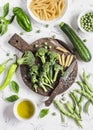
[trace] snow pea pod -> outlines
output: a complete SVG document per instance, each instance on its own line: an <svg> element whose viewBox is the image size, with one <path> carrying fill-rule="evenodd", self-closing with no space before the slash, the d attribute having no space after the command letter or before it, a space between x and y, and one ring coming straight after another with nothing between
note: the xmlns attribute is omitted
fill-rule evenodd
<svg viewBox="0 0 93 130"><path fill-rule="evenodd" d="M13 12L16 17L16 19L18 23L24 30L28 32L32 31L32 27L31 22L28 16L22 9L18 7L14 7L13 10Z"/></svg>
<svg viewBox="0 0 93 130"><path fill-rule="evenodd" d="M6 78L4 82L0 87L0 91L1 91L7 87L7 84L8 86L17 68L17 64L13 63L9 68Z"/></svg>

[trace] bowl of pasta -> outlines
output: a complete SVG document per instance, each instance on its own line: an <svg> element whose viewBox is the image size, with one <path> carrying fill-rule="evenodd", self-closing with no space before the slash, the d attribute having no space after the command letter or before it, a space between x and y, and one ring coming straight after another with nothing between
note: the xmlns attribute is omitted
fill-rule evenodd
<svg viewBox="0 0 93 130"><path fill-rule="evenodd" d="M46 24L52 24L50 23L54 24L59 23L61 19L62 19L66 12L68 7L68 0L27 0L27 8L30 15L33 19L39 23Z"/></svg>

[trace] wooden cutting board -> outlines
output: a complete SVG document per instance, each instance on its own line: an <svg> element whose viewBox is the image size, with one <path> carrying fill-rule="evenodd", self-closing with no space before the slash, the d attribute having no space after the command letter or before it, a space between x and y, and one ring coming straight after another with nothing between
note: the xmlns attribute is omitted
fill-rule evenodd
<svg viewBox="0 0 93 130"><path fill-rule="evenodd" d="M29 44L20 37L19 35L15 34L14 34L9 41L9 45L10 44L19 50L24 53L25 51L30 50L34 53L36 52L36 48L34 46L36 43L40 46L38 47L42 47L46 41L49 45L53 46L51 47L53 48L49 50L53 51L52 50L57 52L57 53L61 54L62 52L56 50L55 47L59 46L62 47L62 46L66 49L72 54L73 54L73 50L72 50L62 41L58 39L46 38L41 38L30 44ZM66 83L63 87L61 91L60 90L59 94L64 92L65 91L73 84L75 80L77 75L78 68L77 61L73 69L73 70L70 74L66 81ZM30 80L30 77L28 71L28 67L25 65L21 65L20 68L22 78L25 83L30 89L34 91L32 84ZM48 92L44 92L41 87L38 87L38 93L44 96L49 96L53 90L49 88L48 87ZM60 86L61 85L58 79L56 83L55 81L54 88L58 85L58 82ZM76 60L76 58L73 59Z"/></svg>

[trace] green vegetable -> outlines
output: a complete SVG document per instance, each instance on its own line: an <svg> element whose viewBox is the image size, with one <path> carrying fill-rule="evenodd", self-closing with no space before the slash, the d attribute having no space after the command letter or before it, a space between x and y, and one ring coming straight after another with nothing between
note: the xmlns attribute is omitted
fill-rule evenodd
<svg viewBox="0 0 93 130"><path fill-rule="evenodd" d="M3 14L0 18L0 34L3 35L8 31L8 25L11 24L14 19L14 14L8 21L5 17L8 15L9 9L9 3L6 3L3 8Z"/></svg>
<svg viewBox="0 0 93 130"><path fill-rule="evenodd" d="M47 24L44 26L47 28L50 26Z"/></svg>
<svg viewBox="0 0 93 130"><path fill-rule="evenodd" d="M38 48L40 46L37 44L35 44L35 48Z"/></svg>
<svg viewBox="0 0 93 130"><path fill-rule="evenodd" d="M65 107L64 109L63 104L56 100L54 102L60 111L65 115L75 120L76 123L82 128L81 122L80 124L81 119L79 119L79 117L65 110Z"/></svg>
<svg viewBox="0 0 93 130"><path fill-rule="evenodd" d="M28 32L32 31L32 27L30 19L26 13L25 15L25 13L22 9L18 7L14 7L13 10L13 12L16 17L16 19L18 23L24 30Z"/></svg>
<svg viewBox="0 0 93 130"><path fill-rule="evenodd" d="M83 83L87 86L91 93L92 91L93 93L93 86L91 86L91 84L89 82L90 75L87 75L85 71L83 71L83 74L82 79Z"/></svg>
<svg viewBox="0 0 93 130"><path fill-rule="evenodd" d="M70 26L63 22L61 22L59 26L60 26L61 30L66 34L71 41L74 47L83 61L88 62L90 61L92 57L91 58L91 53L90 52L83 42L79 37Z"/></svg>
<svg viewBox="0 0 93 130"><path fill-rule="evenodd" d="M76 90L77 93L81 94L91 101L93 104L93 97L86 92L81 90Z"/></svg>
<svg viewBox="0 0 93 130"><path fill-rule="evenodd" d="M59 58L59 57L58 53L57 53L53 51L48 51L49 60L53 65Z"/></svg>
<svg viewBox="0 0 93 130"><path fill-rule="evenodd" d="M55 82L58 76L58 74L61 70L63 73L63 67L62 66L58 64L54 64L54 74L53 81Z"/></svg>
<svg viewBox="0 0 93 130"><path fill-rule="evenodd" d="M43 48L39 48L36 53L36 56L40 58L43 64L46 62L46 57L45 56L48 51L47 49Z"/></svg>
<svg viewBox="0 0 93 130"><path fill-rule="evenodd" d="M11 81L11 84L10 82L12 90L16 93L20 92L19 91L19 86L15 81Z"/></svg>
<svg viewBox="0 0 93 130"><path fill-rule="evenodd" d="M79 114L81 117L82 107L82 103L84 99L84 96L82 95L81 94L80 99L78 104L79 110Z"/></svg>
<svg viewBox="0 0 93 130"><path fill-rule="evenodd" d="M52 115L55 116L56 116L56 112L53 112Z"/></svg>
<svg viewBox="0 0 93 130"><path fill-rule="evenodd" d="M35 58L32 52L30 51L25 51L25 52L22 58L19 58L17 61L18 64L20 65L24 64L29 66L30 68L35 62Z"/></svg>
<svg viewBox="0 0 93 130"><path fill-rule="evenodd" d="M9 68L7 75L3 83L0 87L0 91L1 91L6 88L9 84L17 68L17 64L13 63L15 64L12 64Z"/></svg>
<svg viewBox="0 0 93 130"><path fill-rule="evenodd" d="M16 95L13 95L6 98L6 100L10 102L13 102L19 99L20 98Z"/></svg>
<svg viewBox="0 0 93 130"><path fill-rule="evenodd" d="M47 83L45 83L44 79L41 80L39 77L39 85L44 90L44 92L47 92L47 89L46 89ZM45 86L46 85L46 86Z"/></svg>
<svg viewBox="0 0 93 130"><path fill-rule="evenodd" d="M31 77L31 81L33 85L33 87L37 93L38 86L37 83L38 85L38 81L37 77L39 74L39 65L32 65L30 68L30 72L29 73Z"/></svg>
<svg viewBox="0 0 93 130"><path fill-rule="evenodd" d="M79 99L75 92L70 92L70 95L73 101L73 105L75 113L79 116L81 117L82 116L78 114L80 114L79 111L78 106L79 108Z"/></svg>
<svg viewBox="0 0 93 130"><path fill-rule="evenodd" d="M39 114L39 117L42 118L46 116L49 112L49 109L42 109Z"/></svg>
<svg viewBox="0 0 93 130"><path fill-rule="evenodd" d="M3 8L3 16L1 17L6 17L8 15L9 11L9 3L6 3Z"/></svg>
<svg viewBox="0 0 93 130"><path fill-rule="evenodd" d="M37 30L36 33L40 33L40 30Z"/></svg>
<svg viewBox="0 0 93 130"><path fill-rule="evenodd" d="M83 42L87 42L86 38L85 40L84 38Z"/></svg>
<svg viewBox="0 0 93 130"><path fill-rule="evenodd" d="M39 83L40 87L42 87L45 93L46 92L47 92L46 86L52 89L53 89L53 87L47 83L46 83L44 78L42 74L41 77L39 79Z"/></svg>
<svg viewBox="0 0 93 130"><path fill-rule="evenodd" d="M84 108L84 112L87 113L88 113L89 105L92 103L88 100L85 105Z"/></svg>
<svg viewBox="0 0 93 130"><path fill-rule="evenodd" d="M52 38L55 39L56 37L56 35L53 35Z"/></svg>
<svg viewBox="0 0 93 130"><path fill-rule="evenodd" d="M90 13L87 13L80 18L80 23L82 28L88 32L93 32L93 12L88 12Z"/></svg>
<svg viewBox="0 0 93 130"><path fill-rule="evenodd" d="M70 113L74 114L74 108L72 104L68 101L69 102L65 103L65 105L67 109Z"/></svg>
<svg viewBox="0 0 93 130"><path fill-rule="evenodd" d="M65 116L62 112L61 115L62 122L65 122Z"/></svg>
<svg viewBox="0 0 93 130"><path fill-rule="evenodd" d="M51 63L50 62L46 62L46 63L42 65L42 69L41 76L42 76L46 79L49 84L53 83L51 81L51 79L49 75L49 74Z"/></svg>
<svg viewBox="0 0 93 130"><path fill-rule="evenodd" d="M39 65L37 65L33 64L30 68L30 75L32 76L34 74L38 75L39 73Z"/></svg>
<svg viewBox="0 0 93 130"><path fill-rule="evenodd" d="M6 66L9 61L13 59L11 58L9 59L2 64L0 64L0 75L6 68Z"/></svg>

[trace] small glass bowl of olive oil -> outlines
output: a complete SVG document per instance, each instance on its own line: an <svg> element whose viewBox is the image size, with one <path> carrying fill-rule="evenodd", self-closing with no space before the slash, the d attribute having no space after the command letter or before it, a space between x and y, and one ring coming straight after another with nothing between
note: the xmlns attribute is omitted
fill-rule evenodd
<svg viewBox="0 0 93 130"><path fill-rule="evenodd" d="M36 107L34 103L29 99L20 99L17 101L16 102L14 105L14 107L13 111L16 118L22 121L28 121L32 119L35 115L36 111Z"/></svg>

